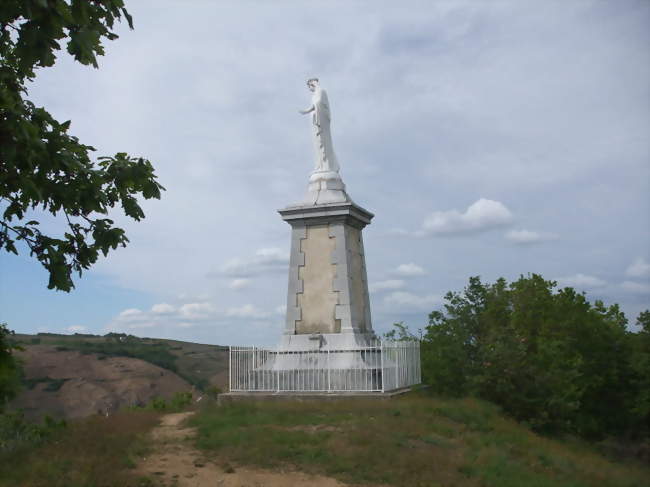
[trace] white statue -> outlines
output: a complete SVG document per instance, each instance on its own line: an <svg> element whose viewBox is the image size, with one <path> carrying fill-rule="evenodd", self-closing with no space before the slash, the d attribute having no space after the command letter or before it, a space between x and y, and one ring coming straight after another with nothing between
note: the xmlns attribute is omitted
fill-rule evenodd
<svg viewBox="0 0 650 487"><path fill-rule="evenodd" d="M312 105L305 110L301 110L300 113L305 114L312 113L313 139L315 154L315 173L320 172L339 172L339 165L333 147L330 126L331 114L327 94L325 90L321 89L318 78L312 78L307 81L307 85L312 93Z"/></svg>

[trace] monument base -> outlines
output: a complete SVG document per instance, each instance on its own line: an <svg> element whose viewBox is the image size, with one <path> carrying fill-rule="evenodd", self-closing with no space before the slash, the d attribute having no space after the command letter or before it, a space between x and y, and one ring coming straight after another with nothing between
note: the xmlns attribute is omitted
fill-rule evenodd
<svg viewBox="0 0 650 487"><path fill-rule="evenodd" d="M370 347L379 345L377 338L374 334L366 333L315 333L311 334L286 334L282 336L280 343L278 347L278 351L312 351L332 349L343 350L355 350L361 347Z"/></svg>
<svg viewBox="0 0 650 487"><path fill-rule="evenodd" d="M287 401L304 402L330 400L364 399L387 400L427 386L409 386L401 389L384 392L377 391L371 392L352 391L338 392L290 392L286 391L272 392L231 392L219 394L216 399L218 405L230 404L238 402L255 401Z"/></svg>

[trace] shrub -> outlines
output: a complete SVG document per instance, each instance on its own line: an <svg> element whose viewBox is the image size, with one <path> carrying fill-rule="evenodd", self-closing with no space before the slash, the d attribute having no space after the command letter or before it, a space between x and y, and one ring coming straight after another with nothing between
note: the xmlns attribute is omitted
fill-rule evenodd
<svg viewBox="0 0 650 487"><path fill-rule="evenodd" d="M13 354L14 349L20 350L20 347L11 342L11 338L15 333L8 329L6 323L0 323L0 413L2 413L6 403L15 397L20 387L20 381L22 370L18 361Z"/></svg>
<svg viewBox="0 0 650 487"><path fill-rule="evenodd" d="M4 454L15 450L22 447L38 445L45 441L58 431L66 427L66 422L63 420L58 421L48 416L45 416L42 424L35 424L27 421L21 411L15 411L11 412L6 412L0 415L0 454Z"/></svg>
<svg viewBox="0 0 650 487"><path fill-rule="evenodd" d="M177 412L182 410L192 404L192 392L176 392L170 400L167 400L161 397L154 397L149 403L144 406L135 406L129 409L140 409L152 411L165 412L173 411Z"/></svg>
<svg viewBox="0 0 650 487"><path fill-rule="evenodd" d="M533 274L509 284L502 278L491 284L483 284L478 277L472 277L462 293L447 293L444 311L432 311L421 348L423 379L439 392L454 395L474 394L494 402L516 419L527 422L537 430L550 431L568 431L591 437L642 431L644 422L648 418L647 393L643 397L642 386L646 385L649 360L641 341L646 339L644 333L634 334L626 330L627 320L617 305L606 307L600 300L592 304L584 296L571 288L555 290L556 283Z"/></svg>

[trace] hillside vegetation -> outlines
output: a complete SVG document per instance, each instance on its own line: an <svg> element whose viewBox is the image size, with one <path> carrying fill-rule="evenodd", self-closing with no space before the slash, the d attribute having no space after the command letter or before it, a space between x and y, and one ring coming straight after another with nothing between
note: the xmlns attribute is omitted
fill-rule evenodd
<svg viewBox="0 0 650 487"><path fill-rule="evenodd" d="M137 358L171 371L175 373L199 389L203 390L212 386L223 388L227 385L228 363L227 347L153 338L142 338L121 333L110 333L104 336L84 334L65 335L48 333L41 333L37 335L15 334L14 343L24 348L36 345L44 345L55 347L59 351L78 351L84 354L96 354L99 359L107 357L128 357Z"/></svg>
<svg viewBox="0 0 650 487"><path fill-rule="evenodd" d="M221 476L212 478L208 484L198 483L198 475L177 476L178 472L164 466L144 478L140 466L162 439L148 435L160 421L168 406L155 404L142 411L126 411L107 417L94 416L55 430L40 444L0 454L0 465L12 465L11 469L0 469L0 487L67 487L98 486L167 487L230 485L228 475L252 467L280 473L295 470L332 477L348 485L479 487L642 487L650 485L650 467L639 462L610 460L588 444L573 437L545 438L502 414L497 406L477 399L445 399L423 391L388 400L353 399L322 402L269 402L239 403L221 406L211 403L196 412L189 425L196 428L195 439L184 439L202 450L201 462L190 467L197 472L209 463L217 466ZM173 448L186 448L180 443Z"/></svg>
<svg viewBox="0 0 650 487"><path fill-rule="evenodd" d="M251 464L273 469L289 469L293 467L309 472L331 476L352 484L410 486L561 487L604 486L637 487L650 485L650 470L639 462L615 463L607 459L586 443L571 437L556 439L545 438L502 414L498 406L476 399L443 399L426 391L388 400L353 399L321 402L252 402L205 408L190 423L198 428L197 445L223 462L231 462L234 466Z"/></svg>
<svg viewBox="0 0 650 487"><path fill-rule="evenodd" d="M93 353L83 353L72 350L59 350L49 345L31 345L16 354L23 364L22 378L23 386L16 398L9 405L10 409L22 409L28 419L40 421L43 415L66 419L81 418L98 413L102 415L113 414L121 408L145 404L157 397L170 398L176 393L192 391L192 386L173 372L137 358L120 356L104 356Z"/></svg>
<svg viewBox="0 0 650 487"><path fill-rule="evenodd" d="M44 430L46 437L38 441L31 441L23 446L6 451L0 448L0 487L40 487L139 486L151 486L151 484L141 484L133 469L141 458L147 453L150 441L146 434L160 421L161 413L156 411L126 411L109 417L95 416L71 423L67 427L59 428L52 432ZM4 443L0 440L0 447L4 447Z"/></svg>
<svg viewBox="0 0 650 487"><path fill-rule="evenodd" d="M650 425L650 311L641 312L637 320L638 332L628 329L628 320L617 304L607 306L601 301L589 302L586 296L570 288L556 289L556 283L533 274L508 284L503 278L492 284L482 283L478 277L471 278L464 291L447 293L443 309L430 312L429 323L421 332L422 379L438 393L460 397L470 395L477 396L497 404L509 415L528 424L537 431L554 434L567 432L596 440L611 436L647 443L644 454L648 455L648 429ZM416 339L401 323L392 335L397 338Z"/></svg>

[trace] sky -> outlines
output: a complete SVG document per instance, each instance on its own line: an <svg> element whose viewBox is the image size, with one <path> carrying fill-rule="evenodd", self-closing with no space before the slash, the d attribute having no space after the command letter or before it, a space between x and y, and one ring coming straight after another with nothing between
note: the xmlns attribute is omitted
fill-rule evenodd
<svg viewBox="0 0 650 487"><path fill-rule="evenodd" d="M461 291L472 275L486 282L533 273L585 292L588 299L620 304L633 327L639 312L650 307L650 4L646 1L468 1L356 2L148 1L127 1L136 28L118 27L119 40L108 43L98 70L75 63L63 51L55 67L39 70L28 97L62 121L72 120L70 133L97 149L97 157L123 152L150 159L165 190L161 199L142 202L147 219L136 223L116 212L112 216L126 231L131 243L100 261L79 280L71 294L47 290L47 273L29 255L0 254L0 319L18 332L105 333L111 331L224 345L272 345L279 341L284 325L291 230L276 211L302 199L313 164L310 120L297 112L311 104L306 79L318 76L331 101L333 142L350 197L376 216L363 235L374 329L381 335L401 320L414 329L425 327L429 311L440 309L447 291ZM47 221L46 228L55 233L65 231L61 222Z"/></svg>

